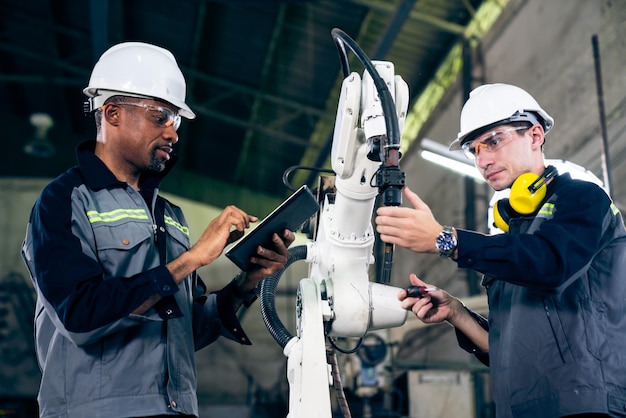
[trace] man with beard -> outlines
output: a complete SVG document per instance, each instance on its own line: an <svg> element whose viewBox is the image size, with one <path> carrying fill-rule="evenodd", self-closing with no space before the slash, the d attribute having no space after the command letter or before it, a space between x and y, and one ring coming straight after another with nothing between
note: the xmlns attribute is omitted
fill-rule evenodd
<svg viewBox="0 0 626 418"><path fill-rule="evenodd" d="M130 42L115 45L104 53L94 67L85 93L89 98L85 111L94 114L97 130L96 140L82 143L77 148L78 163L46 186L32 209L22 253L38 295L35 319L36 351L43 375L38 396L41 417L112 417L198 416L194 352L223 336L243 344L250 344L235 315L238 307L252 303L256 296L254 289L263 278L280 270L288 260L288 247L296 236L289 230L274 235L270 248L259 247L247 272L239 273L226 287L209 295L195 270L216 260L228 244L238 239L256 218L231 205L211 221L193 247L189 241L189 229L181 209L158 194L158 185L176 161L172 154L182 116L190 120L196 116L185 102L186 83L173 55L167 50L146 43Z"/></svg>

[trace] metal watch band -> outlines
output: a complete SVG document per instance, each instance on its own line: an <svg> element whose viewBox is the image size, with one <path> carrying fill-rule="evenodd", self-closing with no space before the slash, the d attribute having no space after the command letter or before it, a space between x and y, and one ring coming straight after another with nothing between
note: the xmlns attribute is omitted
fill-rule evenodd
<svg viewBox="0 0 626 418"><path fill-rule="evenodd" d="M452 227L448 226L444 226L443 230L436 239L436 246L439 252L439 255L443 257L451 257L456 249L457 247L457 240Z"/></svg>

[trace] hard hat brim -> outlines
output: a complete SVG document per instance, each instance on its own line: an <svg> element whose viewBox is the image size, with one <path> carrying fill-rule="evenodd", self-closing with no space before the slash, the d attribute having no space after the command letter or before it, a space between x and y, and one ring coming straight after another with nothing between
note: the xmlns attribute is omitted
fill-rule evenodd
<svg viewBox="0 0 626 418"><path fill-rule="evenodd" d="M543 120L537 117L533 111L529 111L525 112L517 112L510 117L496 122L492 124L479 128L463 135L458 136L449 146L449 150L461 150L463 144L472 140L483 133L498 126L510 124L516 122L528 122L534 125L539 124L544 128L544 132L546 135L553 125L553 121L551 118L548 120Z"/></svg>
<svg viewBox="0 0 626 418"><path fill-rule="evenodd" d="M110 97L117 96L121 96L141 98L152 100L163 100L163 99L141 94L135 94L127 92L110 90L90 88L88 87L83 90L84 94L89 97L92 104L92 110L95 110L104 104ZM197 116L186 103L175 100L165 101L178 109L179 115L188 119L193 119Z"/></svg>

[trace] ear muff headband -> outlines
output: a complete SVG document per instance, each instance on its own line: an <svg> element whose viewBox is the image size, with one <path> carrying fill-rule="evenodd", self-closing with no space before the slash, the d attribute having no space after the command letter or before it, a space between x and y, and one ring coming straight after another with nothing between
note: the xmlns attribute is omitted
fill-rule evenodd
<svg viewBox="0 0 626 418"><path fill-rule="evenodd" d="M511 218L533 214L539 209L545 198L547 190L546 184L549 179L558 175L557 169L553 166L548 166L540 176L533 173L525 173L521 175L516 179L511 187L511 191L508 199L500 199L494 206L493 214L494 216L494 226L508 233L508 224Z"/></svg>

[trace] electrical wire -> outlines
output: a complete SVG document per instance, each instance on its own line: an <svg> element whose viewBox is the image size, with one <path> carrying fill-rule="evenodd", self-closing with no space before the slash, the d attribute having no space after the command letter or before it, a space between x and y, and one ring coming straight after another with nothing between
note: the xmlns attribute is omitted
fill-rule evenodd
<svg viewBox="0 0 626 418"><path fill-rule="evenodd" d="M342 348L337 345L336 341L330 337L328 337L328 340L331 345L338 351L344 354L352 354L358 351L358 350L361 346L363 341L363 337L361 337L354 348L350 349L346 349Z"/></svg>
<svg viewBox="0 0 626 418"><path fill-rule="evenodd" d="M370 60L354 40L338 28L333 28L331 33L339 52L344 75L346 78L350 73L349 65L346 52L344 45L347 45L350 49L358 58L372 78L380 97L387 131L390 142L390 147L399 149L401 139L395 106L392 96L385 82L375 68Z"/></svg>
<svg viewBox="0 0 626 418"><path fill-rule="evenodd" d="M361 62L370 75L376 87L380 100L386 127L388 142L382 146L379 152L381 154L379 158L382 163L376 175L379 192L383 194L383 203L388 206L397 206L401 205L402 195L400 191L404 186L404 173L400 171L399 165L401 136L394 102L387 85L367 56L353 39L338 28L334 28L331 33L339 52L342 66L345 77L350 74L349 66L344 45L348 46ZM382 267L377 281L387 285L391 280L391 270L395 245L390 243L384 243L382 258Z"/></svg>
<svg viewBox="0 0 626 418"><path fill-rule="evenodd" d="M335 175L334 170L315 167L298 165L296 165L288 168L284 171L282 179L283 183L286 187L292 191L295 191L296 189L289 181L289 176L296 170L307 170L311 171L327 173Z"/></svg>

